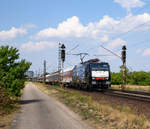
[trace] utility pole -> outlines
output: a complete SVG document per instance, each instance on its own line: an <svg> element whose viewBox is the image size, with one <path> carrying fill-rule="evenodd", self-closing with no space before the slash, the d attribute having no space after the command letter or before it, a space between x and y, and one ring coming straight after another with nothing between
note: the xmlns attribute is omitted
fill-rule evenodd
<svg viewBox="0 0 150 129"><path fill-rule="evenodd" d="M121 55L122 53L122 57L123 69L122 67L123 72L122 77L123 75L122 79L123 77L122 84L122 88L124 91L126 84L126 46L124 44L122 47L122 51Z"/></svg>
<svg viewBox="0 0 150 129"><path fill-rule="evenodd" d="M44 79L43 77L43 82L46 83L46 60L45 59L43 64L44 66L43 75Z"/></svg>

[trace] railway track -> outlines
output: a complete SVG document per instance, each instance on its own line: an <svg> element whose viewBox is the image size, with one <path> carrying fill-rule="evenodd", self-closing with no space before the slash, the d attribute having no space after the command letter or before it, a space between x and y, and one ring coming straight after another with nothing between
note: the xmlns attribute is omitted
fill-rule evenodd
<svg viewBox="0 0 150 129"><path fill-rule="evenodd" d="M141 101L150 102L150 92L136 91L123 90L109 89L105 92L104 93L105 95L109 95L113 96L126 98L131 99L137 100Z"/></svg>
<svg viewBox="0 0 150 129"><path fill-rule="evenodd" d="M92 94L98 92L96 93L101 92L99 93L103 94L116 97L125 98L135 100L141 101L148 102L150 103L150 92L141 91L127 90L123 90L111 89L112 88L108 89L107 90L103 92L100 90L93 90L95 91L91 92ZM82 91L80 92L84 91L87 92L84 90L75 89L73 88L75 90Z"/></svg>
<svg viewBox="0 0 150 129"><path fill-rule="evenodd" d="M150 92L140 91L138 91L124 90L110 89L112 88L108 89L107 90L103 92L99 90L98 90L91 92L91 94L95 93L98 92L96 93L100 92L101 94L117 97L124 98L135 100L146 102L150 103ZM85 90L73 89L76 90L81 91L81 92Z"/></svg>
<svg viewBox="0 0 150 129"><path fill-rule="evenodd" d="M101 104L107 105L107 104L116 109L116 106L117 108L119 105L120 109L118 110L123 109L125 108L123 107L129 107L135 114L139 115L144 114L150 121L150 93L148 92L134 91L130 91L126 90L124 91L112 89L109 89L104 92L100 91L101 90L90 92L85 91L87 90L81 90L74 88L67 88L65 89L70 90L77 91L84 95L89 96L94 100Z"/></svg>

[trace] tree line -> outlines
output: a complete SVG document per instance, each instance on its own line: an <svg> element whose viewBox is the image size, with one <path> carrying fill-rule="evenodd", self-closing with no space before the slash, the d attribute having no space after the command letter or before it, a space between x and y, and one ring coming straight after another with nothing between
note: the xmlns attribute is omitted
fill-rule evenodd
<svg viewBox="0 0 150 129"><path fill-rule="evenodd" d="M126 68L126 84L137 85L144 85L142 86L146 85L150 85L150 72L140 71L136 71L130 72L128 68ZM112 72L111 75L111 83L117 85L122 84L122 65L121 68L120 72L114 73L116 72Z"/></svg>

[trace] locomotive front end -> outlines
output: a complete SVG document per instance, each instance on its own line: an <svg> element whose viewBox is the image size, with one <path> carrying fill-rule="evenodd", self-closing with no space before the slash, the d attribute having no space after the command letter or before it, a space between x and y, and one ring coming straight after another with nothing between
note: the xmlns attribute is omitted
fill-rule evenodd
<svg viewBox="0 0 150 129"><path fill-rule="evenodd" d="M110 77L110 69L109 64L104 62L99 62L101 63L92 63L90 64L91 74L91 83L95 89L96 88L106 89L111 86Z"/></svg>

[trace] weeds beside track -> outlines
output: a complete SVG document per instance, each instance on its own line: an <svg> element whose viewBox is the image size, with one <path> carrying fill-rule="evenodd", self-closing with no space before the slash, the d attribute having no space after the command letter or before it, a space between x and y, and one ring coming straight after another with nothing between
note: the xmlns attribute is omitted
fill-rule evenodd
<svg viewBox="0 0 150 129"><path fill-rule="evenodd" d="M101 94L101 96L98 95L101 93L93 92L88 92L70 89L64 89L57 86L44 85L42 84L36 83L34 84L47 94L53 96L62 102L76 112L80 114L83 118L84 119L92 122L96 127L96 128L103 129L103 128L108 129L126 129L124 128L133 129L146 129L150 128L150 124L146 117L143 115L136 115L131 109L126 106L120 107L119 106L115 108L107 103L108 101L104 104L102 102L99 98L104 96L104 94Z"/></svg>

